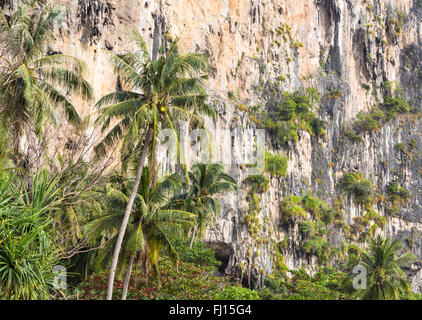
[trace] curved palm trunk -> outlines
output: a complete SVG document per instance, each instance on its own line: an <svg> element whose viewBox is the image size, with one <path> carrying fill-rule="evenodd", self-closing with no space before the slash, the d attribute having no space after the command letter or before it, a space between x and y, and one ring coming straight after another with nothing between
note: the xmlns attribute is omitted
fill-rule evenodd
<svg viewBox="0 0 422 320"><path fill-rule="evenodd" d="M138 163L138 168L135 180L125 211L124 217L122 223L116 243L115 249L113 254L112 265L110 270L110 274L108 284L107 296L107 300L111 300L112 298L113 287L117 264L120 251L132 208L139 186L142 174L144 163L147 155L148 147L152 139L153 133L153 129L149 128L146 136L144 142L141 153L140 159Z"/></svg>
<svg viewBox="0 0 422 320"><path fill-rule="evenodd" d="M143 271L146 283L146 286L148 283L148 263L149 263L148 259L149 251L149 247L147 239L145 239L145 244L143 252L141 253L141 257L142 271Z"/></svg>
<svg viewBox="0 0 422 320"><path fill-rule="evenodd" d="M194 226L192 238L190 244L190 249L192 249L196 233L198 226L198 222L196 222ZM200 202L198 198L197 203L199 203Z"/></svg>
<svg viewBox="0 0 422 320"><path fill-rule="evenodd" d="M142 254L140 253L137 261L135 265L135 274L133 282L134 282L134 287L137 288L138 284L138 273L136 272L136 268L140 266L141 266L142 262Z"/></svg>
<svg viewBox="0 0 422 320"><path fill-rule="evenodd" d="M135 255L136 254L132 253L129 259L125 278L124 283L122 296L121 300L126 300L128 289L130 281L131 274L134 261L135 257Z"/></svg>
<svg viewBox="0 0 422 320"><path fill-rule="evenodd" d="M193 229L193 233L192 238L190 244L190 248L191 250L194 242L194 241L197 229L197 225L196 223Z"/></svg>

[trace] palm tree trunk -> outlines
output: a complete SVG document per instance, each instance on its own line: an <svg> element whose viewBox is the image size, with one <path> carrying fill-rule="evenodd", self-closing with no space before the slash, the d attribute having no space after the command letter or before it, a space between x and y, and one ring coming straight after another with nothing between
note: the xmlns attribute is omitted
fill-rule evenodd
<svg viewBox="0 0 422 320"><path fill-rule="evenodd" d="M138 273L136 272L136 268L142 266L142 253L140 253L137 261L135 265L135 270L134 283L134 287L137 288L138 282Z"/></svg>
<svg viewBox="0 0 422 320"><path fill-rule="evenodd" d="M143 271L145 276L146 284L146 285L148 284L149 272L148 263L149 265L149 257L148 259L150 248L149 250L149 245L147 239L145 239L145 242L143 254L143 264L142 262L143 267Z"/></svg>
<svg viewBox="0 0 422 320"><path fill-rule="evenodd" d="M123 291L121 300L126 300L131 275L133 263L134 263L135 255L135 253L132 253L129 259L128 265L127 267L126 274L124 282Z"/></svg>
<svg viewBox="0 0 422 320"><path fill-rule="evenodd" d="M113 287L117 264L120 251L132 208L139 186L142 174L144 163L147 155L148 147L152 139L153 133L153 129L149 128L147 132L141 152L139 163L134 185L131 192L125 211L124 217L120 229L113 255L112 263L109 277L107 295L107 300L111 300L112 298Z"/></svg>
<svg viewBox="0 0 422 320"><path fill-rule="evenodd" d="M197 224L195 224L193 231L192 239L191 240L190 245L190 249L192 249L193 244L196 233L197 228Z"/></svg>

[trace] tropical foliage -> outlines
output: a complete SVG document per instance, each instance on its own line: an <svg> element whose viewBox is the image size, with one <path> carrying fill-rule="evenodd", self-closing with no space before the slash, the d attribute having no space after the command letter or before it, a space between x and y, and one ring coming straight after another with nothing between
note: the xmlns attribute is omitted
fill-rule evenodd
<svg viewBox="0 0 422 320"><path fill-rule="evenodd" d="M410 294L411 292L410 286L402 269L401 268L415 261L415 257L409 253L399 254L403 244L398 240L392 241L389 239L384 239L379 236L375 239L370 239L369 253L364 253L362 263L368 273L368 287L363 296L363 299L378 300L385 300L398 299L401 293Z"/></svg>
<svg viewBox="0 0 422 320"><path fill-rule="evenodd" d="M205 73L209 68L206 56L195 53L180 54L177 44L177 39L172 42L167 53L162 47L157 59L151 57L145 42L138 32L133 32L132 36L137 46L137 52L117 55L112 58L112 62L123 83L130 88L130 91L118 91L105 96L97 103L97 107L101 108L97 123L103 123L103 131L109 127L111 120L117 120L117 124L107 133L104 139L96 148L98 154L103 155L110 146L123 139L121 150L123 169L127 169L128 163L134 162L137 169L135 181L127 203L124 217L117 240L111 268L108 299L112 294L112 286L119 253L131 210L139 184L146 156L150 151L149 165L152 173L151 182L155 186L157 171L157 163L156 154L159 130L167 128L173 131L178 152L180 156L180 144L177 138L177 129L174 122L184 119L190 119L199 124L203 124L203 120L195 114L200 113L214 117L216 114L214 108L206 103L207 96L204 87Z"/></svg>
<svg viewBox="0 0 422 320"><path fill-rule="evenodd" d="M55 242L55 236L49 225L53 220L47 213L52 210L60 203L55 186L57 181L50 180L45 170L33 176L28 185L21 180L1 171L0 176L0 299L50 299L54 291L53 285L54 275L53 268L59 261L61 251Z"/></svg>
<svg viewBox="0 0 422 320"><path fill-rule="evenodd" d="M5 61L6 67L0 71L0 110L4 123L10 126L13 139L15 153L20 152L20 139L24 132L25 128L33 128L38 136L42 137L47 119L56 124L56 108L61 107L66 118L72 125L81 125L81 119L75 107L68 98L68 93L75 94L87 100L93 98L93 92L91 86L84 78L85 64L80 60L72 56L60 53L45 53L46 46L53 38L54 27L63 12L59 6L38 5L37 1L26 1L8 18L0 10L0 42L2 46L2 57Z"/></svg>
<svg viewBox="0 0 422 320"><path fill-rule="evenodd" d="M295 188L307 184L302 182L290 191L283 184L287 177L288 157L279 149L288 148L307 130L313 142L324 139L326 123L318 118L320 97L315 88L303 88L292 93L275 90L264 112L261 105L248 108L240 103L236 108L248 112L251 125L264 127L271 136L268 141L277 149L265 153L265 172L244 176L241 171L242 191L222 163L194 163L186 166L179 138L182 132L179 123L186 120L189 130L205 127L205 121L217 117L216 108L208 103L206 80L212 71L207 55L195 52L180 52L178 42L167 34L160 48L155 38L151 54L140 33L133 31L130 36L135 45L134 51L110 56L118 81L117 90L102 97L95 103L96 127L90 130L90 115L82 119L75 102L93 101L94 93L86 78L86 65L76 57L52 50L51 45L66 10L45 0L24 0L0 13L0 299L177 299L257 300L262 299L332 300L355 299L421 299L412 292L404 271L416 258L406 250L414 249L414 234L407 239L407 249L400 241L373 237L388 220L382 214L384 198L397 209L410 201L413 195L401 185L398 175L381 190L357 171L346 172L338 181L339 194L332 204L320 199L309 189ZM232 269L241 274L240 279L221 274L228 261L201 241L218 219L230 194L247 202L248 208L236 208L240 213L236 225L248 231L252 239L245 239L245 251L253 260L266 248L273 254L273 274L266 275L263 288L251 290L254 270L262 280L266 270L257 270L255 262L238 262ZM388 121L397 115L413 112L401 91L391 91L386 83L383 103L371 115L359 114L357 125L363 129L376 132L379 128L376 119ZM297 255L313 260L314 269L289 270L284 257L293 244ZM163 133L167 138L166 143L173 148L176 166L162 168L158 162ZM353 224L346 223L343 212L346 195L351 195L362 214L353 218ZM367 271L366 288L358 290L353 287L354 268L359 265ZM278 212L270 212L264 201L276 198L270 186L279 185L284 198L273 207ZM68 139L61 145L48 149L47 132L51 129ZM67 288L59 285L57 267L66 269L69 282ZM270 236L278 228L285 228L285 237L276 241ZM398 143L395 150L408 154L406 145ZM337 89L326 96L331 99L339 96ZM416 148L416 141L408 141L409 148ZM344 237L340 248L336 246L339 236ZM229 92L230 101L236 100L233 92ZM319 158L319 151L311 156Z"/></svg>
<svg viewBox="0 0 422 320"><path fill-rule="evenodd" d="M212 226L213 224L219 216L221 209L220 203L215 197L216 195L229 192L233 192L237 190L237 183L231 176L225 173L223 165L219 164L194 164L189 174L189 188L186 192L178 196L178 199L181 199L181 206L189 209L197 215L197 221L193 229L191 244L191 246L196 236L203 237L205 230L207 226ZM180 200L179 203L175 202L176 206L180 205Z"/></svg>
<svg viewBox="0 0 422 320"><path fill-rule="evenodd" d="M160 179L155 187L151 186L151 174L148 167L144 167L142 176L136 199L133 207L131 217L122 247L120 263L120 278L127 269L127 261L131 255L141 256L146 275L149 271L147 262L151 265L153 271L158 275L158 260L161 248L165 248L172 262L176 263L178 256L170 240L175 237L182 238L185 233L193 224L195 220L195 215L189 212L170 208L173 195L180 188L181 182L177 173ZM92 238L102 237L106 242L108 238L114 237L122 219L130 190L130 186L134 181L124 181L120 190L108 185L103 214L95 218L86 226L92 230ZM111 241L100 251L96 261L98 271L103 270L111 259L115 241Z"/></svg>

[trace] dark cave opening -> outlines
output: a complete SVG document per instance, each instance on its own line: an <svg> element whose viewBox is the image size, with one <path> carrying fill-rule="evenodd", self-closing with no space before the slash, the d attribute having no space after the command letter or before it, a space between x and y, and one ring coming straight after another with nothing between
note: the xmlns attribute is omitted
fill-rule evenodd
<svg viewBox="0 0 422 320"><path fill-rule="evenodd" d="M218 268L218 272L225 274L227 268L229 263L230 258L233 253L233 249L232 245L227 243L221 242L210 242L206 244L208 248L213 249L214 249L214 254L216 259L221 262L220 266Z"/></svg>

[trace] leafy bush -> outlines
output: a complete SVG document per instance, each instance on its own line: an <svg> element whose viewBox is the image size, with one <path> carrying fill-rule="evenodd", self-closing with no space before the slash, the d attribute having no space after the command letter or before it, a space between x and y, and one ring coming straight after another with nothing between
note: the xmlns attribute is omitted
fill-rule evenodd
<svg viewBox="0 0 422 320"><path fill-rule="evenodd" d="M325 134L325 122L319 119L315 113L317 111L320 98L315 88L306 88L292 93L286 92L283 93L279 101L272 106L267 114L261 121L261 125L271 133L275 138L277 146L286 146L289 141L298 141L298 130L301 129L307 130L311 134L315 136L321 136Z"/></svg>
<svg viewBox="0 0 422 320"><path fill-rule="evenodd" d="M399 96L397 97L385 97L384 99L383 108L389 113L391 118L396 113L409 113L410 111L410 107L408 101L403 98L403 97Z"/></svg>
<svg viewBox="0 0 422 320"><path fill-rule="evenodd" d="M57 196L56 180L51 180L46 171L42 171L32 177L29 182L10 177L4 172L0 172L0 299L17 299L21 300L38 299L50 299L54 294L53 281L55 275L53 269L59 262L60 252L51 227L53 220L46 215L48 211L53 210L60 200Z"/></svg>
<svg viewBox="0 0 422 320"><path fill-rule="evenodd" d="M365 114L361 112L359 112L355 124L357 128L363 131L374 131L378 130L378 121L374 119L372 114Z"/></svg>
<svg viewBox="0 0 422 320"><path fill-rule="evenodd" d="M409 200L410 196L411 195L409 191L403 187L399 186L397 182L396 181L392 181L387 184L387 192L389 196L389 200L396 204L397 201L401 201L403 203Z"/></svg>
<svg viewBox="0 0 422 320"><path fill-rule="evenodd" d="M346 137L353 143L358 143L362 141L363 141L363 139L360 135L356 133L352 130L346 130L345 133Z"/></svg>
<svg viewBox="0 0 422 320"><path fill-rule="evenodd" d="M233 287L229 287L224 289L222 293L219 294L215 297L219 300L260 300L261 298L258 292L257 291L246 288L234 286Z"/></svg>
<svg viewBox="0 0 422 320"><path fill-rule="evenodd" d="M289 270L291 274L290 278L286 279L285 276L276 273L268 276L265 281L263 290L260 291L262 299L296 300L336 300L349 298L349 296L343 288L343 282L346 277L345 273L338 271L333 268L326 267L319 270L313 275L308 274L305 269L302 268L298 270Z"/></svg>
<svg viewBox="0 0 422 320"><path fill-rule="evenodd" d="M298 132L297 134L298 129L297 125L295 125L293 121L284 122L282 121L278 121L274 124L274 128L275 130L274 135L279 146L285 146L291 141L297 142L298 140ZM271 131L270 127L265 128L269 130Z"/></svg>
<svg viewBox="0 0 422 320"><path fill-rule="evenodd" d="M243 182L251 187L253 193L255 192L262 193L268 190L269 185L270 181L263 175L249 175L248 177L243 180Z"/></svg>
<svg viewBox="0 0 422 320"><path fill-rule="evenodd" d="M341 89L331 89L327 94L326 96L327 98L336 99L340 98L343 94L343 93Z"/></svg>
<svg viewBox="0 0 422 320"><path fill-rule="evenodd" d="M300 218L304 219L307 215L307 213L301 206L302 202L302 198L297 196L288 196L284 198L280 204L280 210L283 216L284 221L286 222L290 221L290 222Z"/></svg>
<svg viewBox="0 0 422 320"><path fill-rule="evenodd" d="M329 254L329 250L331 246L331 244L325 240L321 236L315 235L308 240L304 241L303 245L302 246L305 252L308 253L316 254L318 257L321 263L324 264L328 262Z"/></svg>
<svg viewBox="0 0 422 320"><path fill-rule="evenodd" d="M358 204L365 205L371 204L373 201L372 197L374 193L374 187L372 183L368 180L364 178L362 174L357 172L349 172L345 173L339 184L341 189L348 192L352 193L355 197L355 199Z"/></svg>
<svg viewBox="0 0 422 320"><path fill-rule="evenodd" d="M304 221L300 224L300 228L299 229L302 234L306 237L314 234L315 233L315 229L316 227L314 222L310 221Z"/></svg>
<svg viewBox="0 0 422 320"><path fill-rule="evenodd" d="M273 155L270 153L266 152L265 157L265 170L270 173L270 175L275 177L277 176L281 176L286 177L287 175L288 161L288 157L277 154Z"/></svg>
<svg viewBox="0 0 422 320"><path fill-rule="evenodd" d="M326 125L325 121L321 120L317 118L312 118L309 123L311 130L311 131L316 137L325 135Z"/></svg>
<svg viewBox="0 0 422 320"><path fill-rule="evenodd" d="M394 149L405 154L407 154L407 148L405 144L400 142L400 143L395 144Z"/></svg>
<svg viewBox="0 0 422 320"><path fill-rule="evenodd" d="M399 114L405 114L413 112L408 101L403 96L401 88L397 89L393 88L393 83L388 81L383 83L383 86L386 92L383 103L374 106L372 110L368 112L358 112L357 119L354 123L354 131L376 131L387 122L395 118ZM350 130L345 133L353 142L359 142L360 138L355 134L357 133Z"/></svg>
<svg viewBox="0 0 422 320"><path fill-rule="evenodd" d="M195 241L191 249L189 246L190 244L189 241L174 240L173 245L179 256L179 259L183 262L189 262L194 263L201 266L211 266L218 267L221 263L220 261L216 260L214 254L214 250L208 248L201 242Z"/></svg>
<svg viewBox="0 0 422 320"><path fill-rule="evenodd" d="M303 208L312 214L313 217L318 219L321 215L322 212L328 209L328 208L327 204L323 201L319 199L308 194L306 194L302 199Z"/></svg>

